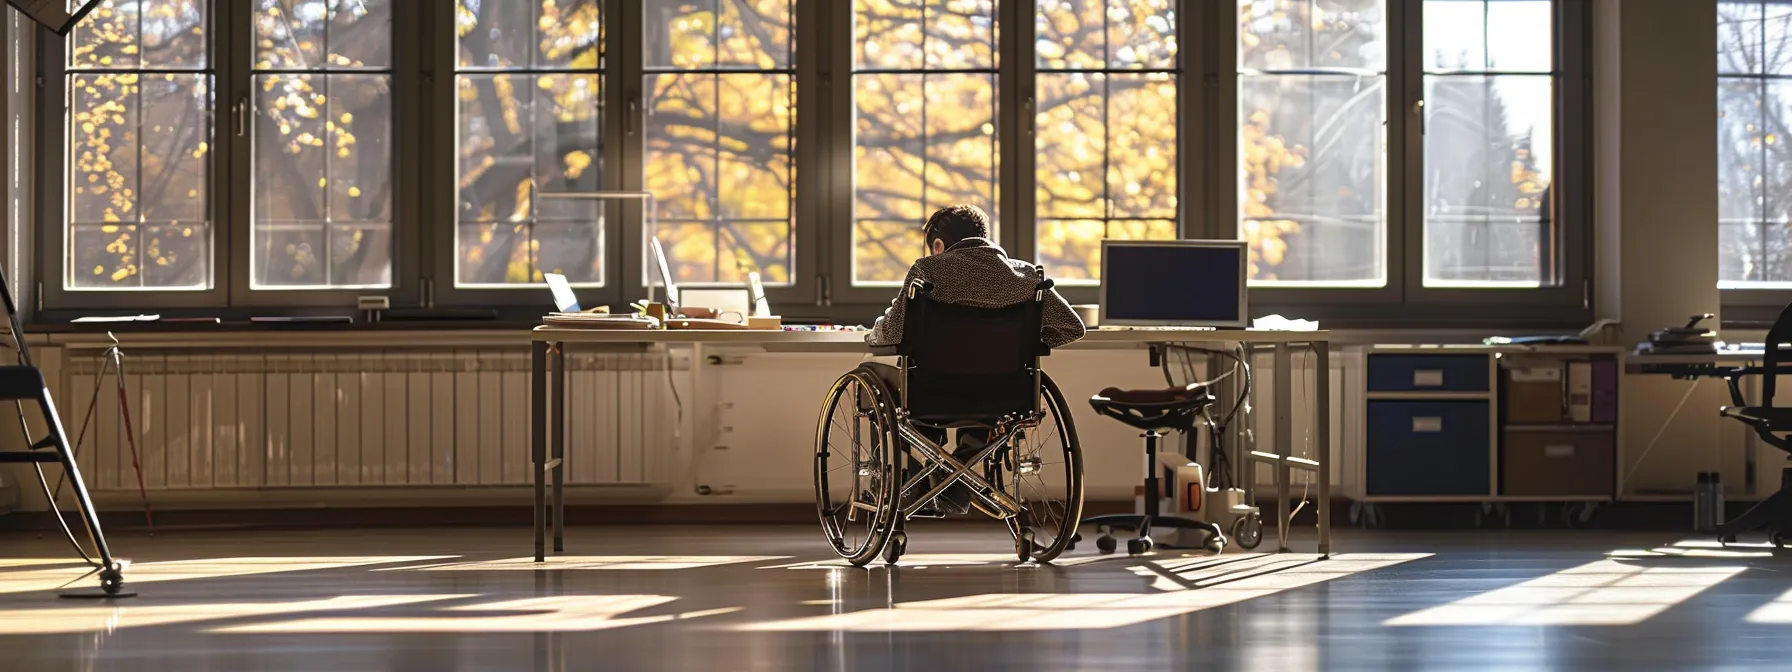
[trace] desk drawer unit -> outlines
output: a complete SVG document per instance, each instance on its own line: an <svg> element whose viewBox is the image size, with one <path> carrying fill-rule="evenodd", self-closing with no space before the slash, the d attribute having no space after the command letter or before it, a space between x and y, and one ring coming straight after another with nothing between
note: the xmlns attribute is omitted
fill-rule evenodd
<svg viewBox="0 0 1792 672"><path fill-rule="evenodd" d="M1450 400L1372 400L1367 402L1365 473L1367 495L1374 497L1401 496L1467 496L1491 494L1491 401L1484 399ZM1468 358L1479 363L1485 379L1486 358Z"/></svg>
<svg viewBox="0 0 1792 672"><path fill-rule="evenodd" d="M1490 358L1484 354L1370 354L1367 364L1368 392L1419 393L1454 392L1488 392L1491 388Z"/></svg>

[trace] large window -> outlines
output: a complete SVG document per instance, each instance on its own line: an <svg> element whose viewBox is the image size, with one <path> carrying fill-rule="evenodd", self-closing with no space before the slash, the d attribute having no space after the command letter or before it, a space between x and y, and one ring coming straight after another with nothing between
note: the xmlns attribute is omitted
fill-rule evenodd
<svg viewBox="0 0 1792 672"><path fill-rule="evenodd" d="M786 317L859 322L883 305L923 249L921 225L940 206L974 203L996 219L992 236L1013 258L1039 262L1076 303L1097 298L1103 239L1241 238L1249 242L1253 310L1377 324L1418 312L1436 321L1585 320L1587 288L1586 89L1587 39L1591 0L888 0L109 0L66 41L42 41L36 137L62 138L64 151L38 151L52 208L38 209L44 259L35 259L47 320L103 309L212 312L237 317L293 308L348 307L358 295L386 294L394 307L493 307L508 319L530 319L546 304L545 273L567 275L586 303L624 310L658 283L647 242L659 238L680 284L737 286L757 271ZM1725 286L1792 285L1787 212L1778 201L1781 160L1781 36L1792 32L1792 0L1721 0Z"/></svg>
<svg viewBox="0 0 1792 672"><path fill-rule="evenodd" d="M98 8L71 34L66 52L67 131L67 211L62 287L73 290L200 290L213 283L211 190L214 68L209 54L211 3L207 0L145 0L138 2L109 1Z"/></svg>
<svg viewBox="0 0 1792 672"><path fill-rule="evenodd" d="M454 282L463 288L541 283L544 271L565 274L574 285L605 285L606 207L597 200L540 197L543 193L586 194L599 191L603 172L602 95L604 56L600 0L458 0L454 24L457 33L458 163L458 202Z"/></svg>
<svg viewBox="0 0 1792 672"><path fill-rule="evenodd" d="M748 272L757 271L768 284L790 284L794 271L795 179L794 0L646 0L642 90L646 97L645 186L657 198L656 226L675 279L682 283L742 283Z"/></svg>
<svg viewBox="0 0 1792 672"><path fill-rule="evenodd" d="M1252 282L1261 285L1313 285L1380 286L1386 283L1385 241L1387 68L1385 25L1387 8L1382 0L1239 0L1239 236L1250 243Z"/></svg>
<svg viewBox="0 0 1792 672"><path fill-rule="evenodd" d="M1035 18L1037 112L1035 121L1035 162L1036 257L1059 282L1084 283L1098 280L1102 239L1172 239L1177 237L1179 169L1178 48L1175 3L1165 0L1040 0Z"/></svg>
<svg viewBox="0 0 1792 672"><path fill-rule="evenodd" d="M254 20L256 43L253 81L254 170L251 274L254 288L380 288L391 284L393 225L391 62L391 0L259 0Z"/></svg>
<svg viewBox="0 0 1792 672"><path fill-rule="evenodd" d="M1792 4L1756 0L1745 2L1717 2L1718 46L1718 154L1720 250L1720 288L1792 289L1792 237L1787 234L1792 220L1792 163L1787 156L1788 121L1792 112L1792 91L1786 84L1792 73Z"/></svg>
<svg viewBox="0 0 1792 672"><path fill-rule="evenodd" d="M933 209L954 203L973 203L998 218L997 53L996 0L854 0L853 146L852 277L854 284L899 283L923 247L920 228Z"/></svg>
<svg viewBox="0 0 1792 672"><path fill-rule="evenodd" d="M1424 281L1427 286L1535 286L1556 283L1556 234L1549 197L1554 167L1553 117L1554 107L1553 17L1550 0L1426 0L1423 6L1424 112Z"/></svg>

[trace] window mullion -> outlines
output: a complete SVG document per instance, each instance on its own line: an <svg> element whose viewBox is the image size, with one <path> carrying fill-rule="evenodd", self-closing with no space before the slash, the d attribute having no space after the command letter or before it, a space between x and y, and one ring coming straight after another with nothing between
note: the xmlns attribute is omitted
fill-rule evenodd
<svg viewBox="0 0 1792 672"><path fill-rule="evenodd" d="M998 10L999 60L996 84L998 97L998 193L999 231L994 233L1010 254L1019 259L1038 260L1036 244L1037 206L1035 199L1037 136L1034 120L1038 114L1035 75L1036 50L1034 17L1037 10L1037 0L1006 0Z"/></svg>

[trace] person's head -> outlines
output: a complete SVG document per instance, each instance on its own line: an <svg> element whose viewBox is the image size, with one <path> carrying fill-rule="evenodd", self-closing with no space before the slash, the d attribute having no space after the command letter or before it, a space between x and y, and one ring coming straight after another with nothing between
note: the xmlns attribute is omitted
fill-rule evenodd
<svg viewBox="0 0 1792 672"><path fill-rule="evenodd" d="M960 204L942 208L934 213L928 220L923 229L924 238L928 254L939 254L966 238L987 238L989 234L990 224L988 215L976 205Z"/></svg>

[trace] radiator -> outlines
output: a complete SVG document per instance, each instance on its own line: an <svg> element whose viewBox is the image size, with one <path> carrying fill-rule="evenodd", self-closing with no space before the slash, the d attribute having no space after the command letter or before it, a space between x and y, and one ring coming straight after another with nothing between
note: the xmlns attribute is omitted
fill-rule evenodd
<svg viewBox="0 0 1792 672"><path fill-rule="evenodd" d="M425 351L355 351L252 353L126 349L124 381L143 484L150 491L207 488L518 485L530 482L530 358L525 351L492 348ZM676 411L668 367L688 368L688 362L671 363L664 353L570 353L567 357L568 405L567 482L574 485L663 483L664 456L673 446ZM78 461L95 491L135 490L138 484L115 380L92 350L71 350L58 407L71 439L80 435Z"/></svg>

